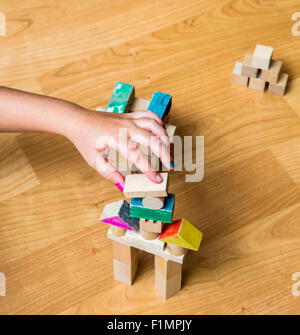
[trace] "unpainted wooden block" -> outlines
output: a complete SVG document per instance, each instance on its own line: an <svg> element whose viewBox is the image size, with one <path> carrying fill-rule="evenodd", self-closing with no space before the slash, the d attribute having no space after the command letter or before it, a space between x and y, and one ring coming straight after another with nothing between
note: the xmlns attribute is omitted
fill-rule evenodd
<svg viewBox="0 0 300 335"><path fill-rule="evenodd" d="M160 175L163 180L160 184L157 184L148 179L147 175L141 174L133 174L126 176L125 180L124 189L124 193L125 197L129 198L138 197L166 197L168 193L167 194L168 184L168 173L161 173Z"/></svg>
<svg viewBox="0 0 300 335"><path fill-rule="evenodd" d="M266 87L266 82L260 78L260 74L259 73L259 77L256 78L250 77L249 86L249 88L259 91L264 92Z"/></svg>
<svg viewBox="0 0 300 335"><path fill-rule="evenodd" d="M252 59L252 66L257 68L265 70L269 70L272 57L273 53L273 48L271 47L261 45L257 45L254 53Z"/></svg>
<svg viewBox="0 0 300 335"><path fill-rule="evenodd" d="M150 102L150 100L149 99L141 98L134 98L132 102L129 107L129 112L144 111L146 111Z"/></svg>
<svg viewBox="0 0 300 335"><path fill-rule="evenodd" d="M130 207L128 203L124 200L120 200L109 204L106 204L100 218L100 221L111 224L124 229L133 230L138 230L139 228L139 219L130 216Z"/></svg>
<svg viewBox="0 0 300 335"><path fill-rule="evenodd" d="M161 233L162 229L164 223L160 221L156 221L143 219L140 219L140 230L142 230L146 232L159 233Z"/></svg>
<svg viewBox="0 0 300 335"><path fill-rule="evenodd" d="M269 84L269 93L280 96L284 96L286 91L288 80L288 74L282 73L281 73L279 77L279 79L277 83L273 84Z"/></svg>
<svg viewBox="0 0 300 335"><path fill-rule="evenodd" d="M133 282L138 268L138 262L134 262L136 263L130 265L120 262L117 260L113 260L114 280L115 280L130 286Z"/></svg>
<svg viewBox="0 0 300 335"><path fill-rule="evenodd" d="M138 262L138 249L135 248L115 241L111 241L113 242L113 248L114 260L116 260L122 263L129 265L133 265Z"/></svg>
<svg viewBox="0 0 300 335"><path fill-rule="evenodd" d="M141 219L145 219L157 221L167 222L171 223L172 221L173 210L174 210L175 195L170 193L165 199L164 205L163 208L156 210L145 208L142 203L143 198L131 198L130 207L130 215L137 218Z"/></svg>
<svg viewBox="0 0 300 335"><path fill-rule="evenodd" d="M253 56L250 54L246 54L242 63L241 74L243 76L250 77L252 77L257 78L258 68L252 66L252 60Z"/></svg>
<svg viewBox="0 0 300 335"><path fill-rule="evenodd" d="M141 228L140 230L140 235L146 240L154 240L158 238L159 234L159 233L148 232L144 231Z"/></svg>
<svg viewBox="0 0 300 335"><path fill-rule="evenodd" d="M159 256L155 256L155 286L163 298L166 299L170 298L181 290L182 272L182 265L171 261L167 261Z"/></svg>
<svg viewBox="0 0 300 335"><path fill-rule="evenodd" d="M169 244L173 244L189 249L197 251L199 249L202 238L202 233L194 226L190 222L185 219L180 219L169 223L165 223L161 233L159 239Z"/></svg>
<svg viewBox="0 0 300 335"><path fill-rule="evenodd" d="M152 209L159 209L163 208L164 204L165 197L146 197L148 198L143 198L142 203L145 208Z"/></svg>
<svg viewBox="0 0 300 335"><path fill-rule="evenodd" d="M153 112L158 115L161 119L164 119L168 114L171 108L172 100L172 96L168 94L156 91L153 95L150 102L148 108L147 106L147 110L149 110Z"/></svg>
<svg viewBox="0 0 300 335"><path fill-rule="evenodd" d="M278 82L279 77L282 65L282 61L272 60L271 63L269 70L262 70L261 73L261 79L272 84L274 84Z"/></svg>
<svg viewBox="0 0 300 335"><path fill-rule="evenodd" d="M239 86L247 87L248 85L249 80L248 76L244 76L241 74L242 68L242 63L238 62L236 62L235 65L232 75L232 83Z"/></svg>
<svg viewBox="0 0 300 335"><path fill-rule="evenodd" d="M182 247L174 244L168 243L167 244L167 248L172 255L178 256L185 255L187 253L188 249Z"/></svg>
<svg viewBox="0 0 300 335"><path fill-rule="evenodd" d="M135 92L134 87L133 85L128 84L120 82L117 82L117 83L114 90L107 107L106 110L108 112L118 113L122 113L126 112L134 97Z"/></svg>
<svg viewBox="0 0 300 335"><path fill-rule="evenodd" d="M171 144L173 141L173 140L176 130L176 126L169 124L167 124L165 125L166 131L167 133Z"/></svg>

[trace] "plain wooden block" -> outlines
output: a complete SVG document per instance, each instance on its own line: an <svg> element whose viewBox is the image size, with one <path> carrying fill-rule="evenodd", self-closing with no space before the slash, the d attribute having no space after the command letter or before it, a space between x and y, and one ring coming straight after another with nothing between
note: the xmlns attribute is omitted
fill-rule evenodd
<svg viewBox="0 0 300 335"><path fill-rule="evenodd" d="M111 229L112 233L116 236L124 236L126 233L126 229L113 225L111 225Z"/></svg>
<svg viewBox="0 0 300 335"><path fill-rule="evenodd" d="M134 98L128 109L129 109L129 112L144 111L146 111L150 102L150 100L149 99L141 98Z"/></svg>
<svg viewBox="0 0 300 335"><path fill-rule="evenodd" d="M261 79L267 82L274 84L278 82L279 77L282 65L282 61L272 60L271 63L269 70L262 70L261 73Z"/></svg>
<svg viewBox="0 0 300 335"><path fill-rule="evenodd" d="M252 66L257 68L265 70L269 70L272 57L273 53L273 48L271 47L261 45L257 45L254 53L252 59Z"/></svg>
<svg viewBox="0 0 300 335"><path fill-rule="evenodd" d="M167 247L169 251L172 255L178 256L185 255L187 253L188 249L182 247L174 244L168 243L167 242Z"/></svg>
<svg viewBox="0 0 300 335"><path fill-rule="evenodd" d="M120 262L117 260L113 260L114 280L118 281L127 285L131 286L134 280L135 276L137 272L138 264L138 262L135 263L130 265Z"/></svg>
<svg viewBox="0 0 300 335"><path fill-rule="evenodd" d="M171 261L167 261L161 257L155 255L155 286L163 298L167 299L179 292L181 290L182 272L182 265Z"/></svg>
<svg viewBox="0 0 300 335"><path fill-rule="evenodd" d="M269 93L272 94L280 96L284 96L286 91L288 80L288 75L289 74L281 73L279 77L279 79L277 83L273 84L269 84Z"/></svg>
<svg viewBox="0 0 300 335"><path fill-rule="evenodd" d="M248 85L249 79L247 76L243 76L241 73L242 69L242 63L238 62L236 62L235 65L232 75L232 83L239 86L247 87Z"/></svg>
<svg viewBox="0 0 300 335"><path fill-rule="evenodd" d="M173 244L189 249L197 251L200 246L202 238L202 233L194 226L190 222L185 219L180 219L169 223L165 223L161 233L159 239L169 244Z"/></svg>
<svg viewBox="0 0 300 335"><path fill-rule="evenodd" d="M145 208L152 209L159 209L163 208L164 204L165 197L159 197L153 198L146 197L148 198L143 198L142 203Z"/></svg>
<svg viewBox="0 0 300 335"><path fill-rule="evenodd" d="M147 175L141 174L133 174L126 176L125 180L124 189L124 193L125 197L129 198L138 197L166 197L168 194L167 190L168 186L168 173L161 173L160 175L163 180L160 184L157 184L148 179Z"/></svg>
<svg viewBox="0 0 300 335"><path fill-rule="evenodd" d="M126 112L134 97L135 92L134 87L133 85L128 84L120 82L117 82L117 83L114 90L107 107L106 110L108 112L118 113L122 113Z"/></svg>
<svg viewBox="0 0 300 335"><path fill-rule="evenodd" d="M167 133L171 144L173 141L173 140L176 130L176 126L169 124L167 124L165 125L166 131Z"/></svg>
<svg viewBox="0 0 300 335"><path fill-rule="evenodd" d="M257 78L258 68L252 66L252 60L253 56L250 54L246 54L242 63L241 74L243 76L250 77L252 77Z"/></svg>
<svg viewBox="0 0 300 335"><path fill-rule="evenodd" d="M122 263L129 265L133 265L138 262L138 249L135 248L115 241L111 241L113 242L113 248L114 260L116 260Z"/></svg>
<svg viewBox="0 0 300 335"><path fill-rule="evenodd" d="M142 237L146 240L154 240L158 238L159 234L159 233L148 232L144 231L141 229L140 228L140 233Z"/></svg>
<svg viewBox="0 0 300 335"><path fill-rule="evenodd" d="M172 96L168 94L155 91L147 108L147 109L153 112L158 115L161 119L164 119L168 114L171 108L172 100Z"/></svg>
<svg viewBox="0 0 300 335"><path fill-rule="evenodd" d="M161 233L162 229L164 223L160 221L156 221L143 219L140 219L140 230L142 230L146 232L159 233Z"/></svg>
<svg viewBox="0 0 300 335"><path fill-rule="evenodd" d="M259 73L259 77L256 78L250 77L249 86L249 88L259 91L264 92L266 87L266 82L260 78L260 74Z"/></svg>

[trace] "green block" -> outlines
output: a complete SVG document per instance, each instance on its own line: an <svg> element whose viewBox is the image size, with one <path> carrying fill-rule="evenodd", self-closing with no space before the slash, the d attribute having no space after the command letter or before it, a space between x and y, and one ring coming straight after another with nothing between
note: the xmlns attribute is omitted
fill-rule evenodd
<svg viewBox="0 0 300 335"><path fill-rule="evenodd" d="M123 113L127 111L129 106L132 101L134 97L134 86L126 83L118 82L116 85L108 105L106 109L107 112L119 113Z"/></svg>
<svg viewBox="0 0 300 335"><path fill-rule="evenodd" d="M167 194L169 195L165 198L164 207L158 210L149 209L144 207L142 203L142 198L131 198L130 209L130 216L132 217L145 219L170 223L172 222L172 217L174 206L175 197L174 194Z"/></svg>

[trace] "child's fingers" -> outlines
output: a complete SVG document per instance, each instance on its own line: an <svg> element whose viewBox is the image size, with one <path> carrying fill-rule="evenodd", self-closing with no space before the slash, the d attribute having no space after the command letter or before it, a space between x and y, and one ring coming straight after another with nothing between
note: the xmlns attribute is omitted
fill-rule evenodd
<svg viewBox="0 0 300 335"><path fill-rule="evenodd" d="M110 181L115 184L119 184L122 188L124 185L124 177L117 171L115 169L104 157L104 153L99 153L96 158L96 169L102 176Z"/></svg>
<svg viewBox="0 0 300 335"><path fill-rule="evenodd" d="M135 120L135 124L141 128L142 128L149 131L154 135L158 136L163 143L168 147L170 146L170 143L168 135L165 129L158 123L153 119L147 119L141 118L143 119L139 119Z"/></svg>
<svg viewBox="0 0 300 335"><path fill-rule="evenodd" d="M134 142L146 147L149 147L152 152L158 157L159 157L164 166L169 169L171 168L170 164L171 160L169 147L164 144L158 137L152 135L148 132L142 129L138 128L133 131L129 132L130 139Z"/></svg>
<svg viewBox="0 0 300 335"><path fill-rule="evenodd" d="M121 143L119 146L119 152L131 162L135 164L139 170L145 174L149 179L156 183L158 183L162 182L162 178L161 177L158 173L151 168L151 164L148 160L136 146L136 145L129 140L127 147L125 144Z"/></svg>
<svg viewBox="0 0 300 335"><path fill-rule="evenodd" d="M159 123L159 124L163 125L163 121L161 119L158 115L151 111L136 111L138 112L134 112L126 114L127 117L129 118L138 119L142 118L153 119Z"/></svg>

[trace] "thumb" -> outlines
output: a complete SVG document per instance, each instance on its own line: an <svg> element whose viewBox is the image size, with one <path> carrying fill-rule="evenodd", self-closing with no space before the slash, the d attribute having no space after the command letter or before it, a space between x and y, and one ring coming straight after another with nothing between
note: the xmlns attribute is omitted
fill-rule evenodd
<svg viewBox="0 0 300 335"><path fill-rule="evenodd" d="M96 170L105 178L116 185L121 190L123 190L124 184L125 181L123 176L105 159L104 154L105 153L98 153L97 157L96 158Z"/></svg>

